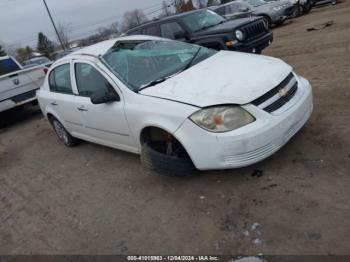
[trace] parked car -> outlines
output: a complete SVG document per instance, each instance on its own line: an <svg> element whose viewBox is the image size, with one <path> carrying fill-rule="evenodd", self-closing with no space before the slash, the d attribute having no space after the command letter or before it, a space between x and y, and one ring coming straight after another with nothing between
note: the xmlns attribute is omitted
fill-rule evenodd
<svg viewBox="0 0 350 262"><path fill-rule="evenodd" d="M35 91L39 89L43 82L47 68L43 66L37 66L25 69L12 57L4 56L0 58L0 112L28 103L36 101Z"/></svg>
<svg viewBox="0 0 350 262"><path fill-rule="evenodd" d="M34 57L24 61L23 63L23 67L26 68L34 67L35 66L42 65L46 67L50 67L53 62L54 61L52 61L46 57L42 56L38 57Z"/></svg>
<svg viewBox="0 0 350 262"><path fill-rule="evenodd" d="M82 49L59 60L53 64L42 87L37 95L42 112L52 125L60 140L67 146L73 146L80 139L139 154L143 164L163 174L182 176L191 174L197 170L237 168L255 163L273 154L291 139L306 122L310 116L313 107L311 86L307 80L295 73L291 67L279 59L240 52L217 51L196 45L150 36L129 36L107 41Z"/></svg>
<svg viewBox="0 0 350 262"><path fill-rule="evenodd" d="M72 50L66 50L64 51L60 51L53 54L54 60L55 61L73 52Z"/></svg>
<svg viewBox="0 0 350 262"><path fill-rule="evenodd" d="M289 16L292 18L294 18L310 12L312 8L312 0L288 0L297 8L295 8L293 13ZM281 1L279 0L265 0L264 1L268 2L277 1Z"/></svg>
<svg viewBox="0 0 350 262"><path fill-rule="evenodd" d="M249 52L259 53L273 41L273 35L265 20L259 17L243 18L242 19L228 20L221 16L210 10L202 9L167 17L141 25L130 30L125 34L130 35L146 35L161 36L167 38L193 43L218 50L229 50Z"/></svg>
<svg viewBox="0 0 350 262"><path fill-rule="evenodd" d="M228 19L234 19L241 18L250 17L254 15L252 11L250 10L250 6L244 2L237 1L233 1L228 3L215 6L213 6L207 7L211 10L224 17Z"/></svg>
<svg viewBox="0 0 350 262"><path fill-rule="evenodd" d="M272 24L277 25L283 24L285 20L291 17L297 8L293 3L288 0L284 0L267 2L263 0L238 0L233 2L227 3L230 4L235 2L240 4L240 9L244 12L248 12L254 15L263 16L267 21L270 28Z"/></svg>

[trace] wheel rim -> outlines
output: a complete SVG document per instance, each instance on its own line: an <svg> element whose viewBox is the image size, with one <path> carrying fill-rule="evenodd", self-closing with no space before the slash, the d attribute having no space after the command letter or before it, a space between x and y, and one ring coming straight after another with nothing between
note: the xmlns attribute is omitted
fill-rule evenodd
<svg viewBox="0 0 350 262"><path fill-rule="evenodd" d="M68 138L67 133L61 123L57 121L54 121L53 124L55 130L57 135L58 136L60 140L64 141L66 143L68 142Z"/></svg>

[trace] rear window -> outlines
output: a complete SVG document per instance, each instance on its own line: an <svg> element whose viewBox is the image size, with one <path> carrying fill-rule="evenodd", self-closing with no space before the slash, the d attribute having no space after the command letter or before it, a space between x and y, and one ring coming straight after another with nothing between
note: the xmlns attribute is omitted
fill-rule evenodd
<svg viewBox="0 0 350 262"><path fill-rule="evenodd" d="M8 74L13 72L21 70L20 69L20 67L10 58L6 58L8 59L0 60L0 76L3 75Z"/></svg>

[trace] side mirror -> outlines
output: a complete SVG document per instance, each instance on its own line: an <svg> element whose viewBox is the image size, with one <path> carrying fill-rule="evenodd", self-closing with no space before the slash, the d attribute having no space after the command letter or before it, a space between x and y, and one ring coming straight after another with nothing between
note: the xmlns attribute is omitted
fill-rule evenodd
<svg viewBox="0 0 350 262"><path fill-rule="evenodd" d="M183 31L177 31L179 32L175 32L174 35L174 39L187 39L188 37L187 33Z"/></svg>
<svg viewBox="0 0 350 262"><path fill-rule="evenodd" d="M96 91L91 95L90 99L93 104L101 104L113 102L118 101L120 101L120 99L119 95L115 92L106 92L105 90L101 89L100 89Z"/></svg>

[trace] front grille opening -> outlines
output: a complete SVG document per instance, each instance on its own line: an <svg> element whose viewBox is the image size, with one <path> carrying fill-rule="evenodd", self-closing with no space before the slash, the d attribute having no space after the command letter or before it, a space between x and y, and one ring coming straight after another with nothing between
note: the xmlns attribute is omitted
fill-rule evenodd
<svg viewBox="0 0 350 262"><path fill-rule="evenodd" d="M279 85L253 101L252 104L259 107L261 105L278 94L279 94L280 90L286 88L291 81L295 81L295 82L291 88L287 91L285 95L279 97L268 105L267 106L265 105L262 109L266 111L267 112L271 113L277 110L283 106L291 100L294 96L297 91L298 87L298 83L295 78L293 74L294 73L290 73Z"/></svg>
<svg viewBox="0 0 350 262"><path fill-rule="evenodd" d="M240 28L239 29L243 32L246 37L245 36L245 41L249 41L258 37L266 33L267 30L266 29L264 23L262 19L259 20L244 26Z"/></svg>

